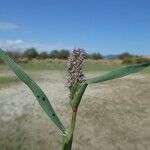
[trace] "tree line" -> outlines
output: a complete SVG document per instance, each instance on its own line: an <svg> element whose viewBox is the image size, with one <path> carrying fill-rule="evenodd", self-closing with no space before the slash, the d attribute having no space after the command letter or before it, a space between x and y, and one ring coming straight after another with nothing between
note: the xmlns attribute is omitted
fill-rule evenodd
<svg viewBox="0 0 150 150"><path fill-rule="evenodd" d="M122 54L121 54L117 57L122 60L122 64L134 64L146 62L150 62L150 58L146 58L142 56L134 55L132 55L127 52Z"/></svg>
<svg viewBox="0 0 150 150"><path fill-rule="evenodd" d="M50 52L44 51L39 53L35 48L28 48L30 49L26 49L24 52L14 51L7 51L7 54L11 57L16 61L19 59L25 58L29 60L34 59L32 58L41 59L49 59L47 58L56 59L62 59L67 60L70 54L70 51L65 49L59 50L53 50ZM98 60L101 59L118 59L122 60L122 63L125 64L132 64L146 62L150 61L150 59L148 58L142 57L144 56L133 55L127 52L117 55L113 56L108 58L109 57L104 57L103 55L98 52L90 53L91 54L87 53L84 49L81 49L85 55L85 58L88 59Z"/></svg>
<svg viewBox="0 0 150 150"><path fill-rule="evenodd" d="M30 48L28 49L21 53L22 52L12 51L7 51L8 54L15 59L23 57L28 58L29 60L34 58L41 59L45 59L49 58L56 59L68 59L69 55L70 55L70 51L65 49L59 50L53 50L50 52L44 51L39 53L35 48ZM86 58L91 59L102 59L103 57L99 52L95 53L88 54L85 50L81 50L84 52Z"/></svg>

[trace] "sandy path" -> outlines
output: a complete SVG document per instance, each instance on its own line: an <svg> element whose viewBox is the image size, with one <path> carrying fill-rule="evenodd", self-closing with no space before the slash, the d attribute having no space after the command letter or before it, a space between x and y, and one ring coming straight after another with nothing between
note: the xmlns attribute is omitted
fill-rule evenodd
<svg viewBox="0 0 150 150"><path fill-rule="evenodd" d="M105 82L102 84L90 85L87 89L79 110L73 146L73 150L100 150L98 149L107 150L150 150L150 102L149 100L150 96L150 76L139 75L139 74L114 81ZM23 150L27 149L34 150L57 150L61 149L61 137L60 133L51 122L41 109L31 92L23 83L19 82L14 84L0 88L0 149L15 150ZM49 98L52 104L63 121L67 127L70 116L70 109L67 96L67 91L64 87L63 78L63 72L44 72L44 77L42 72L38 72L36 73L32 73L37 82L43 89ZM93 73L87 75L93 77Z"/></svg>

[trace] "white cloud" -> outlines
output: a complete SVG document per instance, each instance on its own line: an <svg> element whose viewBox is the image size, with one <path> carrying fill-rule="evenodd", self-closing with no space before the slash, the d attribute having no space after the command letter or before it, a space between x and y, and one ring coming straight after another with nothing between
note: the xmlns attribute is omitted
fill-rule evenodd
<svg viewBox="0 0 150 150"><path fill-rule="evenodd" d="M18 45L19 43L19 45L24 43L24 41L20 40L13 40L15 41L11 40L8 40L4 41L4 42L9 45L15 44Z"/></svg>
<svg viewBox="0 0 150 150"><path fill-rule="evenodd" d="M12 23L8 23L0 22L0 29L3 30L7 30L18 29L20 27L17 25Z"/></svg>
<svg viewBox="0 0 150 150"><path fill-rule="evenodd" d="M69 45L65 45L60 43L52 44L54 43L44 43L34 42L30 42L24 41L20 39L16 40L0 40L0 48L4 49L5 50L20 50L22 51L28 48L34 47L35 48L40 51L50 51L56 49L71 49L75 47Z"/></svg>

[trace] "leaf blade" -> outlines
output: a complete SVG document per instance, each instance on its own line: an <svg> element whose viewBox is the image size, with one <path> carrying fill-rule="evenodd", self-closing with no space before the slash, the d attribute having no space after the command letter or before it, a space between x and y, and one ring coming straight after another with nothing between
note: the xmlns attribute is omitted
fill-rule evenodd
<svg viewBox="0 0 150 150"><path fill-rule="evenodd" d="M89 84L101 82L114 79L123 77L131 74L136 73L144 69L149 66L150 66L150 62L148 62L146 63L138 64L130 66L122 67L118 69L112 71L101 76L96 77L92 78L86 80L85 83Z"/></svg>
<svg viewBox="0 0 150 150"><path fill-rule="evenodd" d="M0 58L5 64L9 66L18 77L21 80L30 88L37 100L43 109L49 117L54 123L62 132L64 134L66 134L66 130L65 128L59 119L50 103L46 95L45 94L37 84L24 72L22 68L13 61L1 48L0 51Z"/></svg>

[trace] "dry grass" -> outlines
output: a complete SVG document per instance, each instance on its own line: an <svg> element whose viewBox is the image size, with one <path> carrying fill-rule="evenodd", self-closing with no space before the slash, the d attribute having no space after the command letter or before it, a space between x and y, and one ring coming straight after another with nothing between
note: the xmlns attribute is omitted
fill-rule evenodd
<svg viewBox="0 0 150 150"><path fill-rule="evenodd" d="M87 59L85 61L86 64L92 64L107 65L121 65L122 64L122 60L116 59L109 60L101 59L97 60ZM48 64L46 63L50 64L48 63L57 64L57 63L60 64L61 63L66 64L67 61L66 60L54 59L42 59L44 60L40 59L42 60L33 59L29 62L35 64L44 64L42 63Z"/></svg>

